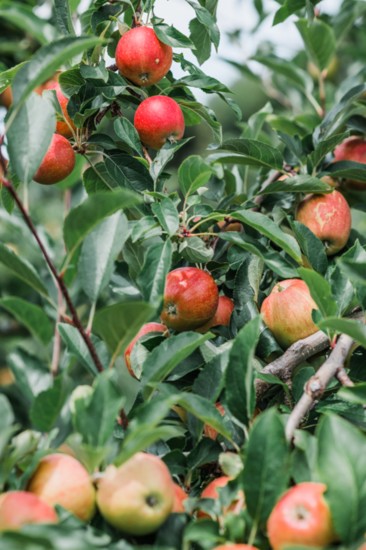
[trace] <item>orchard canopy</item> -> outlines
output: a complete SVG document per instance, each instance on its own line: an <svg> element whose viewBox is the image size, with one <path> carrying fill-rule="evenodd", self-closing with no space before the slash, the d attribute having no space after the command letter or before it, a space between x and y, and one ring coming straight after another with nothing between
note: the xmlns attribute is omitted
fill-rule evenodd
<svg viewBox="0 0 366 550"><path fill-rule="evenodd" d="M0 550L136 550L366 550L366 4L365 0L0 0Z"/></svg>

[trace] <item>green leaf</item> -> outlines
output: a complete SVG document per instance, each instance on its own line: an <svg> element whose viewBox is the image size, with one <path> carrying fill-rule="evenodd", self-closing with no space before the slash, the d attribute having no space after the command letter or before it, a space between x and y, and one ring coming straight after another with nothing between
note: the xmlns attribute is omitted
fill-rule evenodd
<svg viewBox="0 0 366 550"><path fill-rule="evenodd" d="M219 29L213 16L207 9L198 3L194 0L187 0L187 1L195 11L197 19L206 29L208 34L211 41L214 45L217 51L220 39L220 34Z"/></svg>
<svg viewBox="0 0 366 550"><path fill-rule="evenodd" d="M142 156L142 148L140 139L138 134L134 126L128 119L124 117L120 117L114 121L113 128L118 137L140 156Z"/></svg>
<svg viewBox="0 0 366 550"><path fill-rule="evenodd" d="M209 59L211 52L211 42L209 34L207 28L195 18L189 22L190 38L194 46L193 52L199 64L202 65L205 61Z"/></svg>
<svg viewBox="0 0 366 550"><path fill-rule="evenodd" d="M42 308L23 299L14 297L7 297L0 299L0 306L2 307L12 314L21 324L25 325L30 332L43 344L46 345L51 341L53 334L53 325Z"/></svg>
<svg viewBox="0 0 366 550"><path fill-rule="evenodd" d="M166 378L178 364L188 357L202 344L212 336L210 332L204 335L188 331L172 336L165 340L150 353L143 366L143 371L141 381L144 387L150 386L149 394L155 386Z"/></svg>
<svg viewBox="0 0 366 550"><path fill-rule="evenodd" d="M335 189L317 178L305 175L298 175L300 176L289 177L284 180L277 180L273 182L264 189L260 191L259 195L265 195L273 193L285 192L292 193L330 193Z"/></svg>
<svg viewBox="0 0 366 550"><path fill-rule="evenodd" d="M321 419L316 432L318 443L318 467L321 479L327 486L326 496L329 503L334 526L342 542L351 543L364 535L366 528L366 517L364 512L366 508L366 483L364 461L366 450L366 435L347 421L334 414L327 414Z"/></svg>
<svg viewBox="0 0 366 550"><path fill-rule="evenodd" d="M316 323L320 329L328 329L336 331L339 333L343 333L348 335L352 338L362 346L366 348L366 325L360 321L335 317L328 317Z"/></svg>
<svg viewBox="0 0 366 550"><path fill-rule="evenodd" d="M82 246L78 270L82 289L94 304L101 292L109 282L113 271L116 258L128 237L128 221L125 215L120 212L118 212L100 223L97 228L90 233L85 239Z"/></svg>
<svg viewBox="0 0 366 550"><path fill-rule="evenodd" d="M224 421L223 417L212 402L201 396L186 392L184 392L178 397L177 403L190 413L200 420L205 424L207 424L216 430L220 434L230 441L232 441L232 437Z"/></svg>
<svg viewBox="0 0 366 550"><path fill-rule="evenodd" d="M17 387L28 406L33 402L35 396L41 392L49 388L52 384L53 379L48 365L46 365L36 357L30 355L23 350L18 350L9 354L7 361L16 381Z"/></svg>
<svg viewBox="0 0 366 550"><path fill-rule="evenodd" d="M351 161L338 161L340 162L335 162L327 166L326 172L332 177L339 178L344 178L364 182L366 181L366 166L362 163L355 162Z"/></svg>
<svg viewBox="0 0 366 550"><path fill-rule="evenodd" d="M318 165L324 158L329 152L333 151L336 146L347 138L349 134L348 132L343 132L330 137L330 138L318 141L316 145L315 149L309 156L313 167L317 167Z"/></svg>
<svg viewBox="0 0 366 550"><path fill-rule="evenodd" d="M239 332L234 341L230 352L228 365L225 374L226 386L226 401L231 413L241 422L245 425L248 426L252 418L255 406L254 365L253 359L260 334L261 326L261 317L257 316L246 324Z"/></svg>
<svg viewBox="0 0 366 550"><path fill-rule="evenodd" d="M251 59L269 68L277 75L283 75L291 84L305 93L305 92L313 87L312 79L306 72L298 67L293 63L289 63L288 60L278 58L278 57L272 54L264 56L262 55L254 55Z"/></svg>
<svg viewBox="0 0 366 550"><path fill-rule="evenodd" d="M69 352L74 355L89 372L92 376L96 376L98 372L93 359L79 331L74 326L67 324L59 323L58 328L63 341L67 347ZM99 341L95 336L91 335L91 338L95 348L104 368L108 367L109 360L104 347L103 342Z"/></svg>
<svg viewBox="0 0 366 550"><path fill-rule="evenodd" d="M289 464L289 449L285 437L284 424L280 415L275 408L270 408L261 414L256 420L250 433L246 449L246 457L243 478L247 509L252 518L261 525L264 525L277 500L286 489L290 473Z"/></svg>
<svg viewBox="0 0 366 550"><path fill-rule="evenodd" d="M7 247L0 243L0 262L4 265L16 276L31 287L42 295L46 297L48 296L48 292L46 288L33 267L27 260L18 258L20 257L16 254Z"/></svg>
<svg viewBox="0 0 366 550"><path fill-rule="evenodd" d="M66 0L55 0L54 5L55 14L57 27L60 32L65 35L75 35L75 31L73 26L70 7L70 3Z"/></svg>
<svg viewBox="0 0 366 550"><path fill-rule="evenodd" d="M191 236L183 241L179 246L179 252L184 259L191 263L206 263L210 261L213 257L214 251L213 247L208 245L199 237Z"/></svg>
<svg viewBox="0 0 366 550"><path fill-rule="evenodd" d="M171 47L195 49L194 43L186 36L171 25L168 25L162 22L161 19L156 18L152 18L153 27L155 32L157 36L162 42L171 46Z"/></svg>
<svg viewBox="0 0 366 550"><path fill-rule="evenodd" d="M181 140L177 143L166 143L159 151L151 164L150 169L150 174L154 182L156 182L168 163L173 158L175 153L192 138L186 138L188 139Z"/></svg>
<svg viewBox="0 0 366 550"><path fill-rule="evenodd" d="M85 237L100 221L121 209L133 207L141 202L141 198L136 194L126 189L119 189L112 192L104 192L96 193L88 197L83 203L71 210L65 220L64 227L64 238L66 247L69 252L68 257L70 258Z"/></svg>
<svg viewBox="0 0 366 550"><path fill-rule="evenodd" d="M301 35L305 45L307 53L320 69L321 70L326 69L335 53L336 47L336 42L334 32L331 26L319 19L314 19L310 24L308 20L300 19L295 23Z"/></svg>
<svg viewBox="0 0 366 550"><path fill-rule="evenodd" d="M34 14L33 8L23 3L2 1L0 5L0 19L5 20L34 38L41 44L46 44L53 41L56 37L56 29L44 19L41 18Z"/></svg>
<svg viewBox="0 0 366 550"><path fill-rule="evenodd" d="M199 102L195 101L181 100L180 105L184 114L185 120L193 119L192 124L198 124L201 120L205 122L210 128L212 132L213 139L215 144L221 144L222 140L222 127L220 123L217 119L215 113L211 110L205 107Z"/></svg>
<svg viewBox="0 0 366 550"><path fill-rule="evenodd" d="M93 325L93 330L103 338L109 349L114 355L121 354L129 343L139 330L143 324L149 321L153 315L155 310L151 305L144 302L131 301L119 303L106 307L98 311L95 317Z"/></svg>
<svg viewBox="0 0 366 550"><path fill-rule="evenodd" d="M294 13L306 5L306 0L284 0L283 5L278 10L275 14L273 24L274 26L284 21Z"/></svg>
<svg viewBox="0 0 366 550"><path fill-rule="evenodd" d="M332 294L331 287L328 281L318 273L308 268L299 268L298 272L300 276L306 283L310 291L311 296L317 305L322 316L326 317L338 314L338 306Z"/></svg>
<svg viewBox="0 0 366 550"><path fill-rule="evenodd" d="M56 422L67 396L66 390L63 378L62 376L58 376L54 381L53 386L37 395L33 402L30 412L30 416L33 426L40 431L44 432L48 432L52 429Z"/></svg>
<svg viewBox="0 0 366 550"><path fill-rule="evenodd" d="M171 268L172 260L173 248L170 240L167 240L163 243L159 243L154 246L151 246L147 249L143 267L137 279L137 283L145 300L158 308L163 297L166 277Z"/></svg>
<svg viewBox="0 0 366 550"><path fill-rule="evenodd" d="M278 225L267 216L260 213L247 210L241 210L232 213L232 217L257 230L261 234L265 236L286 252L291 257L300 264L302 263L301 252L300 248L294 237L283 232Z"/></svg>
<svg viewBox="0 0 366 550"><path fill-rule="evenodd" d="M186 158L181 164L178 171L178 179L180 188L183 194L186 198L208 182L213 172L212 167L208 164L198 155L193 155Z"/></svg>
<svg viewBox="0 0 366 550"><path fill-rule="evenodd" d="M366 276L365 278L366 270L366 261L353 261L353 260L341 257L339 260L338 264L340 268L349 278L353 282L358 285L366 286Z"/></svg>
<svg viewBox="0 0 366 550"><path fill-rule="evenodd" d="M173 236L178 230L179 226L179 217L178 213L177 208L174 203L169 197L165 197L164 199L159 202L156 202L151 205L152 210L154 214L157 218L160 224L169 236Z"/></svg>
<svg viewBox="0 0 366 550"><path fill-rule="evenodd" d="M28 183L30 182L44 157L48 149L55 131L56 125L56 120L53 106L50 101L36 94L32 94L22 106L7 133L9 158L12 166L21 182Z"/></svg>
<svg viewBox="0 0 366 550"><path fill-rule="evenodd" d="M2 93L11 83L16 74L26 63L27 62L22 62L7 70L0 73L0 93Z"/></svg>
<svg viewBox="0 0 366 550"><path fill-rule="evenodd" d="M282 170L283 158L279 150L265 143L252 139L231 139L223 143L220 149L208 156L207 160L212 163L216 162L261 166L278 170Z"/></svg>
<svg viewBox="0 0 366 550"><path fill-rule="evenodd" d="M0 434L0 480L2 480L2 469L3 465L5 466L3 459L3 454L9 441L11 437L17 429L17 427L13 425L15 419L13 411L10 403L8 399L4 394L0 394L0 415L2 426ZM2 484L0 484L0 489L2 489Z"/></svg>
<svg viewBox="0 0 366 550"><path fill-rule="evenodd" d="M360 404L364 406L366 405L366 382L356 384L354 387L343 387L339 390L337 395L341 398L351 403Z"/></svg>
<svg viewBox="0 0 366 550"><path fill-rule="evenodd" d="M314 234L308 227L297 221L290 222L296 238L300 245L300 246L313 269L322 274L324 274L328 267L328 261L323 243Z"/></svg>

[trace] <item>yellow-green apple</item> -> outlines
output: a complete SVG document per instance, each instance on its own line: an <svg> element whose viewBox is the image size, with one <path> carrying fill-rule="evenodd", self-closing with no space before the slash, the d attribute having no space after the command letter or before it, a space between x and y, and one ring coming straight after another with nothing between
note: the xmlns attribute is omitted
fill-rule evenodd
<svg viewBox="0 0 366 550"><path fill-rule="evenodd" d="M24 491L10 491L0 495L0 531L11 530L18 530L24 525L46 523L58 523L58 517L53 507L34 494Z"/></svg>
<svg viewBox="0 0 366 550"><path fill-rule="evenodd" d="M236 543L225 543L227 544L217 546L212 550L257 550L259 549L251 545Z"/></svg>
<svg viewBox="0 0 366 550"><path fill-rule="evenodd" d="M350 208L346 200L339 191L335 190L328 194L315 194L307 196L298 206L296 214L296 219L307 227L323 242L325 249L327 255L332 255L340 251L347 244L351 229L351 213Z"/></svg>
<svg viewBox="0 0 366 550"><path fill-rule="evenodd" d="M89 474L82 464L74 458L66 454L56 453L45 456L42 458L36 470L30 479L27 490L37 495L50 505L59 505L69 511L83 521L89 521L95 513L95 503L96 497L94 487Z"/></svg>
<svg viewBox="0 0 366 550"><path fill-rule="evenodd" d="M231 317L234 307L234 303L232 299L226 296L219 296L218 305L215 313L213 317L203 325L197 328L196 331L201 333L205 333L211 328L217 326L229 326Z"/></svg>
<svg viewBox="0 0 366 550"><path fill-rule="evenodd" d="M9 85L0 95L0 105L4 106L7 109L9 109L13 101L13 97L11 88Z"/></svg>
<svg viewBox="0 0 366 550"><path fill-rule="evenodd" d="M214 428L207 424L205 424L203 428L203 434L207 437L213 440L216 440L218 433ZM225 410L223 406L219 401L215 405L216 408L220 413L223 417L225 414Z"/></svg>
<svg viewBox="0 0 366 550"><path fill-rule="evenodd" d="M150 333L164 333L167 337L169 333L167 326L163 325L164 324L154 322L150 322L143 325L135 336L128 345L124 353L124 357L127 368L129 372L133 377L137 378L137 377L131 366L131 359L130 357L133 349L136 343L141 337Z"/></svg>
<svg viewBox="0 0 366 550"><path fill-rule="evenodd" d="M261 308L261 313L264 321L280 345L285 348L298 340L309 336L318 330L312 319L312 310L317 309L317 305L312 298L309 290L305 282L299 279L288 279L277 283L263 302Z"/></svg>
<svg viewBox="0 0 366 550"><path fill-rule="evenodd" d="M174 494L174 502L173 506L172 513L183 513L185 512L184 503L188 498L188 496L184 489L179 485L177 483L173 482Z"/></svg>
<svg viewBox="0 0 366 550"><path fill-rule="evenodd" d="M36 89L37 93L42 94L43 91L48 90L55 90L57 98L61 108L63 116L63 120L57 120L56 127L56 133L68 138L72 137L76 127L69 114L67 110L67 107L69 99L64 95L62 91L58 80L59 76L59 72L55 77Z"/></svg>
<svg viewBox="0 0 366 550"><path fill-rule="evenodd" d="M195 267L182 267L169 272L166 278L163 307L161 315L161 319L168 327L179 331L192 330L202 325L214 316L218 305L218 288L214 280L210 274L203 270Z"/></svg>
<svg viewBox="0 0 366 550"><path fill-rule="evenodd" d="M34 181L44 185L54 184L64 179L72 173L75 163L75 153L69 141L64 137L58 134L54 134L50 145L36 173L33 177Z"/></svg>
<svg viewBox="0 0 366 550"><path fill-rule="evenodd" d="M134 125L143 144L154 149L159 149L167 142L175 142L183 137L185 126L184 117L181 109L178 103L173 99L169 97L161 95L156 95L148 98L142 101L135 112L134 121Z"/></svg>
<svg viewBox="0 0 366 550"><path fill-rule="evenodd" d="M121 75L125 77L135 84L142 86L149 86L158 82L164 77L171 67L173 52L170 46L160 41L152 28L145 26L138 26L126 32L120 39L117 45L115 56L116 64Z"/></svg>
<svg viewBox="0 0 366 550"><path fill-rule="evenodd" d="M316 482L302 482L288 490L280 499L273 509L268 519L267 528L269 541L273 550L284 550L289 547L300 545L301 547L322 548L337 540L329 506L324 497L327 485Z"/></svg>
<svg viewBox="0 0 366 550"><path fill-rule="evenodd" d="M219 498L219 494L218 489L226 486L232 478L228 476L220 476L209 483L201 493L201 498L209 499L213 499L217 500ZM239 514L241 510L245 507L245 499L243 491L239 490L235 498L228 506L224 508L223 513L225 514L229 512L235 514ZM205 511L199 510L197 514L197 518L205 518L209 517Z"/></svg>
<svg viewBox="0 0 366 550"><path fill-rule="evenodd" d="M110 465L99 482L97 492L97 503L101 514L108 523L127 534L134 535L145 535L156 531L169 515L173 509L175 495L173 482L169 470L165 464L159 457L140 452L118 467Z"/></svg>
<svg viewBox="0 0 366 550"><path fill-rule="evenodd" d="M351 136L345 140L335 148L334 153L334 162L343 161L350 161L357 162L362 164L366 164L366 141L363 137ZM347 179L346 182L347 186L351 188L362 190L366 190L366 182L359 180L351 180Z"/></svg>

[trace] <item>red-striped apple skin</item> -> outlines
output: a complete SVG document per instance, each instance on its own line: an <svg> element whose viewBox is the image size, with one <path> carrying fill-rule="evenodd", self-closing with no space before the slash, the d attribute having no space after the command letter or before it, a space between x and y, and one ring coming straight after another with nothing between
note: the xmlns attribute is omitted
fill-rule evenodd
<svg viewBox="0 0 366 550"><path fill-rule="evenodd" d="M23 525L36 524L58 523L58 517L53 507L36 495L26 491L10 491L0 495L0 531L11 530L19 530Z"/></svg>

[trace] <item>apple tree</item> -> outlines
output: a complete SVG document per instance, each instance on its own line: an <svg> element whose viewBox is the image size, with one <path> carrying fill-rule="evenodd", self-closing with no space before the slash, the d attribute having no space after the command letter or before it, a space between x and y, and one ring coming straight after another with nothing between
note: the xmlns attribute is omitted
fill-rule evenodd
<svg viewBox="0 0 366 550"><path fill-rule="evenodd" d="M227 59L239 76L232 88L210 75L204 64L220 47L221 0L179 0L174 27L164 16L164 0L57 0L53 2L0 0L0 92L2 127L0 146L0 550L180 549L295 550L318 549L361 550L366 548L366 327L366 78L366 3L359 0L340 0L338 11L319 0L247 1L255 16L252 30L233 29L225 39L257 40L257 50L241 63ZM256 39L269 22L285 33L296 29L300 48L280 53L276 43ZM179 4L191 10L188 32L180 26Z"/></svg>

